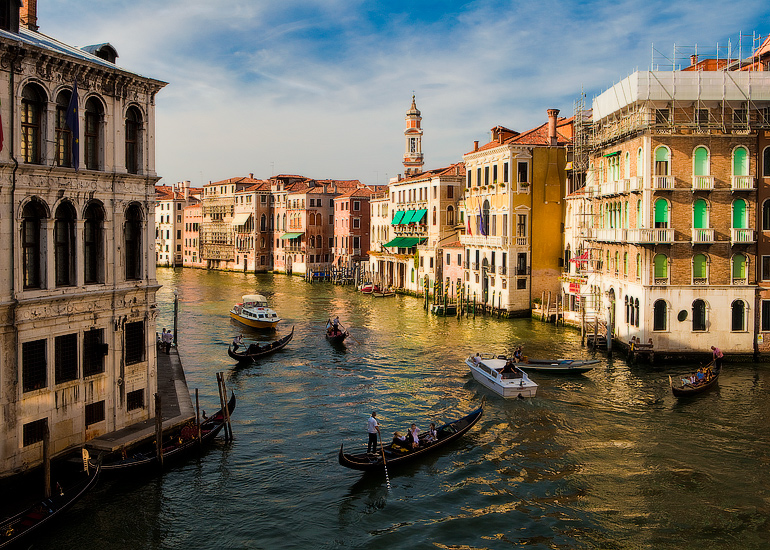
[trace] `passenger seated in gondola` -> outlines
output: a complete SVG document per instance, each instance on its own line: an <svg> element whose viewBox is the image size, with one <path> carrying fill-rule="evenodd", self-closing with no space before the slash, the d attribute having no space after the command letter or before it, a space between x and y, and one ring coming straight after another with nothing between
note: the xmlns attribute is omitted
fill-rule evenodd
<svg viewBox="0 0 770 550"><path fill-rule="evenodd" d="M422 439L422 442L426 444L432 444L438 440L438 435L436 430L435 423L431 422L429 429L425 435Z"/></svg>
<svg viewBox="0 0 770 550"><path fill-rule="evenodd" d="M419 447L420 442L419 437L420 430L415 423L412 423L406 437L407 441L411 448L415 449L415 448Z"/></svg>
<svg viewBox="0 0 770 550"><path fill-rule="evenodd" d="M253 354L258 353L261 349L259 344L257 343L251 343L248 348L248 352L249 354Z"/></svg>
<svg viewBox="0 0 770 550"><path fill-rule="evenodd" d="M521 345L519 346L518 346L514 352L513 357L514 361L519 363L522 359L523 350Z"/></svg>
<svg viewBox="0 0 770 550"><path fill-rule="evenodd" d="M396 451L401 451L405 452L409 450L409 445L407 441L407 437L403 435L399 432L394 432L392 441L391 448Z"/></svg>

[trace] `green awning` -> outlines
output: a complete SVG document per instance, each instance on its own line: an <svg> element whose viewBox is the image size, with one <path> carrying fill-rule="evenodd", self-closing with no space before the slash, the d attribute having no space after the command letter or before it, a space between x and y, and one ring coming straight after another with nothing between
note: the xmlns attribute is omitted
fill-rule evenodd
<svg viewBox="0 0 770 550"><path fill-rule="evenodd" d="M410 220L410 223L419 223L425 216L427 212L427 209L421 209L416 211Z"/></svg>
<svg viewBox="0 0 770 550"><path fill-rule="evenodd" d="M412 219L414 215L417 211L413 210L409 210L405 212L405 214L400 223L405 225L411 223Z"/></svg>
<svg viewBox="0 0 770 550"><path fill-rule="evenodd" d="M396 237L382 246L388 247L410 248L426 240L426 239L418 237Z"/></svg>
<svg viewBox="0 0 770 550"><path fill-rule="evenodd" d="M614 151L616 152L607 153L602 156L605 157L609 157L613 156L620 155L621 152L619 151Z"/></svg>
<svg viewBox="0 0 770 550"><path fill-rule="evenodd" d="M396 225L401 223L401 220L405 213L404 211L397 211L394 216L393 220L391 221L391 225Z"/></svg>
<svg viewBox="0 0 770 550"><path fill-rule="evenodd" d="M304 234L302 233L304 232L290 232L292 233L287 233L283 234L280 238L281 240L292 239L299 237Z"/></svg>

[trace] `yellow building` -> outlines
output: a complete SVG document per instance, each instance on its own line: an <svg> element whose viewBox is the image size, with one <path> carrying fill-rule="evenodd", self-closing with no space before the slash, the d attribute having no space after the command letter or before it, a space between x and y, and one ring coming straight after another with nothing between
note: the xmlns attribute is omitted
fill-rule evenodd
<svg viewBox="0 0 770 550"><path fill-rule="evenodd" d="M519 133L500 126L493 128L491 141L481 147L474 141L474 150L464 155L467 185L461 209L464 233L460 239L464 249L464 287L467 299L503 309L512 315L530 313L533 301L546 293L558 294L562 259L562 226L567 173L567 154L572 142L573 119L558 118L558 109L549 109L547 123L523 133Z"/></svg>

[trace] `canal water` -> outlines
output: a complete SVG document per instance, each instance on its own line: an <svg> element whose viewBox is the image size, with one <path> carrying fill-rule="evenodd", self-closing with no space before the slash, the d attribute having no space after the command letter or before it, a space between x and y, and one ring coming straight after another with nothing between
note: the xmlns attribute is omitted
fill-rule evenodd
<svg viewBox="0 0 770 550"><path fill-rule="evenodd" d="M535 399L506 401L474 382L463 359L473 352L508 352L521 343L529 356L589 358L593 353L581 346L579 333L528 319L440 318L424 313L422 300L410 297L374 298L328 283L309 284L297 277L159 269L159 328L173 326L173 291L178 291L180 352L190 389L199 388L202 406L209 412L219 409L215 373L222 371L239 401L233 416L234 442L223 442L151 479L104 481L45 536L34 543L35 548L78 549L269 549L556 548L647 549L757 549L770 547L770 435L770 371L767 365L728 362L716 390L685 402L671 396L668 376L685 374L698 365L628 366L620 355L610 360L598 352L599 366L583 376L562 377L532 374L540 386ZM484 418L463 439L414 465L390 473L390 491L383 475L366 475L337 465L339 445L352 450L363 449L367 441L366 420L375 409L386 433L455 419L478 407L486 397ZM228 310L242 294L262 292L283 320L273 337L242 330L229 319ZM266 341L287 333L294 326L295 338L284 350L253 365L237 367L225 353L233 335ZM326 320L337 315L352 334L343 348L332 348L323 337Z"/></svg>

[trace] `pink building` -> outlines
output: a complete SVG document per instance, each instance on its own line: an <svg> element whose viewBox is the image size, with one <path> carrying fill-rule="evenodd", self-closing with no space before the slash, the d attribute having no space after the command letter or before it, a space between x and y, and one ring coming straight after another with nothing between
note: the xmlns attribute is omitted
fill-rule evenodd
<svg viewBox="0 0 770 550"><path fill-rule="evenodd" d="M368 253L370 246L370 213L369 200L376 191L369 187L361 186L345 192L334 199L334 232L333 263L338 267L349 266L354 262L362 260L368 261Z"/></svg>
<svg viewBox="0 0 770 550"><path fill-rule="evenodd" d="M201 204L199 203L187 207L183 209L183 267L189 267L206 268L206 261L201 259L200 248L200 229L203 219Z"/></svg>

